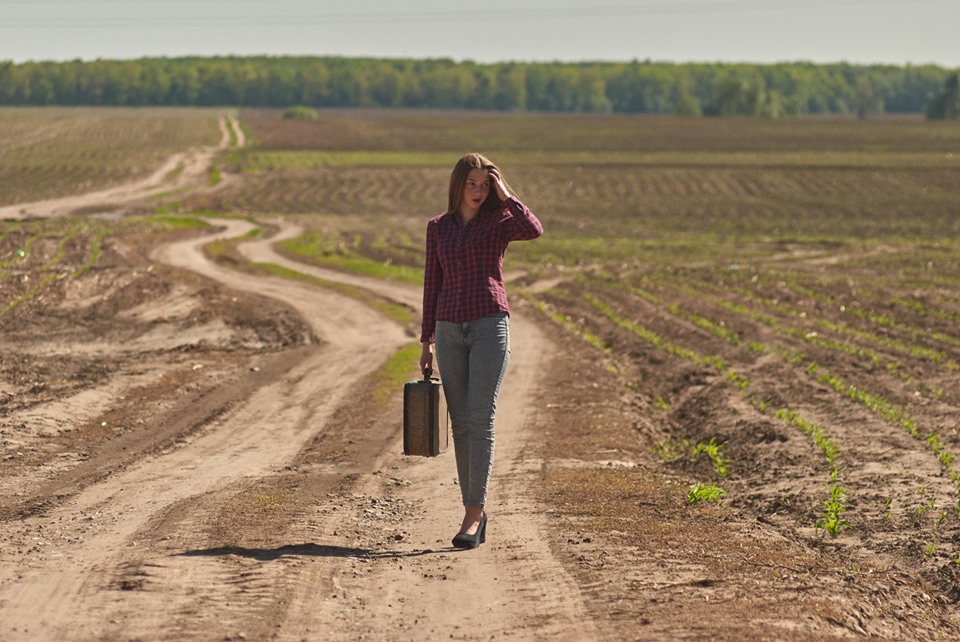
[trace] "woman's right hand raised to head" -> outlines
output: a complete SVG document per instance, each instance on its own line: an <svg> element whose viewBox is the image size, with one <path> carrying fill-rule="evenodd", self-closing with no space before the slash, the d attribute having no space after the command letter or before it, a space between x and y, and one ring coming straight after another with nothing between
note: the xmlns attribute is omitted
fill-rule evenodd
<svg viewBox="0 0 960 642"><path fill-rule="evenodd" d="M500 171L497 167L491 165L485 168L493 186L496 191L497 195L501 201L507 200L511 195L509 189L504 180Z"/></svg>
<svg viewBox="0 0 960 642"><path fill-rule="evenodd" d="M421 374L425 374L428 370L432 371L433 359L432 344L429 342L422 342L422 348L419 362Z"/></svg>

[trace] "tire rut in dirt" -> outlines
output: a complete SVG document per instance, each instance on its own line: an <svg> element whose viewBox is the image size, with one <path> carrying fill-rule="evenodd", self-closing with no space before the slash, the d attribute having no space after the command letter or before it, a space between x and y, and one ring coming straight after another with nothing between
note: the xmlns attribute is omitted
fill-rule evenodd
<svg viewBox="0 0 960 642"><path fill-rule="evenodd" d="M155 391L135 390L127 404L113 407L103 420L109 419L111 425L133 423L138 427L134 430L105 436L103 441L85 444L83 450L89 453L86 459L30 488L10 503L0 504L0 521L21 519L43 513L65 501L88 486L126 468L145 457L175 448L212 424L237 404L246 400L259 388L272 382L283 372L303 361L315 347L305 347L280 354L257 358L255 371L250 365L249 357L234 360L236 376L212 389L205 389L180 397L177 404L167 411L143 416L141 405L144 399L136 397ZM78 428L78 434L85 441L90 439L102 417L98 417L92 426ZM156 393L170 395L170 382L161 382Z"/></svg>
<svg viewBox="0 0 960 642"><path fill-rule="evenodd" d="M165 639L195 639L211 635L235 636L242 633L248 639L264 639L290 627L309 628L309 622L287 622L291 601L302 594L339 595L346 608L357 596L347 596L334 578L361 573L389 553L389 545L404 538L403 525L417 508L392 496L404 481L377 467L377 461L399 444L398 403L395 397L387 403L373 401L364 391L376 385L371 376L358 384L298 455L278 473L258 476L169 505L131 539L139 544L112 562L109 585L129 592L109 608L113 619L125 623L125 633L148 635L164 623ZM364 494L365 486L375 485L377 492Z"/></svg>

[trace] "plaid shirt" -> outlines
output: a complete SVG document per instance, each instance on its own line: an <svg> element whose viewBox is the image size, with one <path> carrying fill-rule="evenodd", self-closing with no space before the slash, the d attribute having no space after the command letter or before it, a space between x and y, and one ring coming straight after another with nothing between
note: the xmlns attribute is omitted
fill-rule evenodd
<svg viewBox="0 0 960 642"><path fill-rule="evenodd" d="M533 213L513 196L505 201L503 209L480 212L464 226L460 226L459 217L453 212L434 217L427 225L426 254L421 342L434 342L436 320L461 323L493 315L499 312L510 313L502 276L503 258L508 244L515 240L533 240L543 233L542 225Z"/></svg>

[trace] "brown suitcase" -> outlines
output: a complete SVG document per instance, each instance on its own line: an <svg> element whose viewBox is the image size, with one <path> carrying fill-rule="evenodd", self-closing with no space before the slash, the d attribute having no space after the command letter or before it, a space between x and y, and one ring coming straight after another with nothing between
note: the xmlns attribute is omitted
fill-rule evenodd
<svg viewBox="0 0 960 642"><path fill-rule="evenodd" d="M440 380L431 376L432 371L426 370L422 380L405 383L404 396L403 449L404 455L434 457L446 451L449 446L449 418Z"/></svg>

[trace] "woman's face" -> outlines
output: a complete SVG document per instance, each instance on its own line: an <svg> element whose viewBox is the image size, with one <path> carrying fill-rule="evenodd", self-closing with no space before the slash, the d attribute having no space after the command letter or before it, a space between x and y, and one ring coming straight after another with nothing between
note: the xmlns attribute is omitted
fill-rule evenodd
<svg viewBox="0 0 960 642"><path fill-rule="evenodd" d="M461 207L464 212L471 213L476 212L486 200L489 194L491 186L490 179L487 170L483 169L471 169L467 177Z"/></svg>

